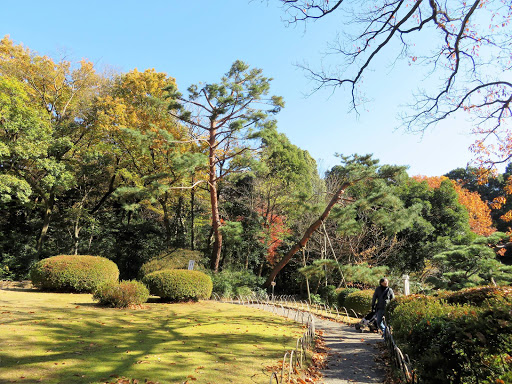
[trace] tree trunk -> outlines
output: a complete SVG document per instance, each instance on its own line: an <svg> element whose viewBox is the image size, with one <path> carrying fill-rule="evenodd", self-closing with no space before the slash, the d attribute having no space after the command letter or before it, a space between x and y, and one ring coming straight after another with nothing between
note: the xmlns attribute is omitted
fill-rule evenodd
<svg viewBox="0 0 512 384"><path fill-rule="evenodd" d="M303 236L300 241L296 243L281 261L274 267L266 281L262 287L268 288L273 280L282 269L300 249L304 248L309 240L313 234L322 224L326 220L330 213L332 209L341 199L345 191L352 183L346 183L341 184L342 185L334 195L322 214L319 219L312 223Z"/></svg>
<svg viewBox="0 0 512 384"><path fill-rule="evenodd" d="M78 255L79 241L79 236L81 229L79 222L79 219L77 219L74 225L73 239L74 243L74 251L73 249L74 255Z"/></svg>
<svg viewBox="0 0 512 384"><path fill-rule="evenodd" d="M91 249L94 233L94 222L91 227L91 229L88 245L88 254L90 251L90 247Z"/></svg>
<svg viewBox="0 0 512 384"><path fill-rule="evenodd" d="M50 222L51 215L52 213L55 200L54 191L52 190L49 195L48 199L45 199L45 206L43 218L43 225L39 236L37 241L36 248L37 253L38 257L40 256L42 251L44 242L46 238Z"/></svg>
<svg viewBox="0 0 512 384"><path fill-rule="evenodd" d="M164 215L163 214L163 219L166 235L167 242L170 242L172 235L171 227L168 209L167 208L167 191L164 195L164 198L159 200L160 203L162 207Z"/></svg>
<svg viewBox="0 0 512 384"><path fill-rule="evenodd" d="M341 279L339 284L337 288L341 288L342 284L347 288L347 285L344 277L343 272L339 263L331 241L324 223L322 223L325 234L326 237L330 246L331 251L333 254L333 256L337 264L339 272L341 276Z"/></svg>
<svg viewBox="0 0 512 384"><path fill-rule="evenodd" d="M212 210L212 225L214 240L212 251L211 262L211 268L215 274L218 270L221 256L222 242L222 234L220 230L221 223L220 222L220 218L218 206L218 200L217 196L216 185L212 185L210 188L210 194Z"/></svg>
<svg viewBox="0 0 512 384"><path fill-rule="evenodd" d="M195 205L195 190L196 189L192 188L190 194L190 213L191 219L190 230L191 234L190 239L190 247L193 252L194 249L194 245L195 241L194 236L194 227L195 215L194 211ZM194 185L195 179L194 181L194 176L192 176L192 184L190 185Z"/></svg>
<svg viewBox="0 0 512 384"><path fill-rule="evenodd" d="M180 195L178 199L178 205L176 211L175 230L174 228L175 236L175 242L178 247L184 247L186 243L186 230L183 218L183 202L184 198Z"/></svg>
<svg viewBox="0 0 512 384"><path fill-rule="evenodd" d="M309 282L308 276L307 275L305 276L306 280L306 284L308 297L308 301L311 306L311 298ZM305 252L304 247L302 251L303 255L303 266L306 267L306 263Z"/></svg>
<svg viewBox="0 0 512 384"><path fill-rule="evenodd" d="M109 185L109 187L107 191L96 205L90 212L91 216L92 215L98 211L106 200L115 192L116 188L114 188L114 184L116 179L116 175L114 172L114 174L111 178Z"/></svg>
<svg viewBox="0 0 512 384"><path fill-rule="evenodd" d="M215 123L213 120L211 124L209 143L209 185L212 216L212 228L214 236L214 242L212 250L211 263L211 268L214 273L218 272L221 254L222 244L222 234L220 230L221 225L218 202L217 187L216 162L215 150L216 148L216 132Z"/></svg>

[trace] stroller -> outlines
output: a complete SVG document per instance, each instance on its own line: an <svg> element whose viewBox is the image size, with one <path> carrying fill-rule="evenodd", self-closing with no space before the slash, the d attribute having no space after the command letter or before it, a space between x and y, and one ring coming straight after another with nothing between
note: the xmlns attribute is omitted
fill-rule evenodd
<svg viewBox="0 0 512 384"><path fill-rule="evenodd" d="M375 311L372 311L362 318L360 322L355 325L355 329L362 333L362 332L366 331L370 332L374 332L378 331L377 317Z"/></svg>

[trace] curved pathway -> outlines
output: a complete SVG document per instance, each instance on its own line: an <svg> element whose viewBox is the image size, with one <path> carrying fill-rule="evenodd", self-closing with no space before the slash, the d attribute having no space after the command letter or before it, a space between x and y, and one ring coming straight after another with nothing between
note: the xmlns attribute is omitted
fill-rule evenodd
<svg viewBox="0 0 512 384"><path fill-rule="evenodd" d="M316 318L316 327L324 331L324 339L329 350L327 364L327 368L321 372L324 374L323 380L325 384L365 384L384 383L385 377L385 371L378 364L375 360L379 353L376 343L383 340L378 333L360 333L353 327L335 322Z"/></svg>
<svg viewBox="0 0 512 384"><path fill-rule="evenodd" d="M376 343L383 340L380 334L367 332L363 333L356 331L354 327L344 324L328 320L315 316L315 328L324 331L324 340L329 351L328 352L327 367L322 371L324 384L369 384L384 383L385 379L385 371L375 360L379 353ZM274 313L284 317L294 317L290 313L291 310L284 310L277 307ZM262 308L258 305L250 305L253 307Z"/></svg>

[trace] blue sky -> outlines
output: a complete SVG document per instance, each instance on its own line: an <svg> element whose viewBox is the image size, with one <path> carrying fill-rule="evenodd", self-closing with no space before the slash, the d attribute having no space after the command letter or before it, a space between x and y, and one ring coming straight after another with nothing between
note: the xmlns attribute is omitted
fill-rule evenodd
<svg viewBox="0 0 512 384"><path fill-rule="evenodd" d="M464 167L472 159L468 148L475 138L467 134L471 128L470 123L461 118L447 120L421 136L404 133L397 115L405 110L399 106L408 103L422 76L406 65L391 66L392 57L382 57L365 79L363 88L372 100L357 115L349 112L349 94L340 89L333 93L328 89L305 97L314 87L295 64L306 62L319 65L328 42L334 37L340 20L333 17L327 21L289 27L283 21L285 14L276 1L220 0L198 0L190 2L176 0L158 1L56 1L46 2L25 0L17 2L3 2L0 20L0 36L9 34L15 43L20 43L41 54L78 60L85 57L101 68L105 66L124 73L134 68L141 70L153 68L176 78L179 88L184 90L192 83L218 81L236 59L240 59L255 67L262 68L266 76L274 78L271 93L285 97L286 107L277 117L279 130L285 133L294 144L308 151L318 162L320 171L325 171L337 163L334 153L372 153L384 163L410 166L409 174L440 175L458 167Z"/></svg>

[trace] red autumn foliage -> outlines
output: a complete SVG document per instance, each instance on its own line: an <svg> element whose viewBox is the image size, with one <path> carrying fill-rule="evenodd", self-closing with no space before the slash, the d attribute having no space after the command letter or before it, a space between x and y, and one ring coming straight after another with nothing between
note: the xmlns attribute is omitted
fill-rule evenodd
<svg viewBox="0 0 512 384"><path fill-rule="evenodd" d="M287 236L291 231L286 225L286 217L271 213L267 213L264 209L260 209L259 212L264 218L261 235L259 239L260 243L264 245L267 250L266 256L267 260L272 267L277 263L276 257L277 255L277 250L282 243L285 236Z"/></svg>

